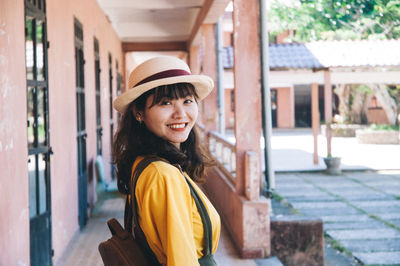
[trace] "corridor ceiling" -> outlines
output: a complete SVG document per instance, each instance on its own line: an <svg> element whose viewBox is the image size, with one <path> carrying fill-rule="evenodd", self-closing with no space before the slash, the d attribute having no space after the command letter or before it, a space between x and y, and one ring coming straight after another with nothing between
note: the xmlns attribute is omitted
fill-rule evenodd
<svg viewBox="0 0 400 266"><path fill-rule="evenodd" d="M202 24L212 24L217 22L219 17L223 15L224 11L230 0L96 0L105 13L122 42L125 50L133 50L145 47L152 47L152 49L165 50L169 50L179 47L187 49L190 45L198 43Z"/></svg>

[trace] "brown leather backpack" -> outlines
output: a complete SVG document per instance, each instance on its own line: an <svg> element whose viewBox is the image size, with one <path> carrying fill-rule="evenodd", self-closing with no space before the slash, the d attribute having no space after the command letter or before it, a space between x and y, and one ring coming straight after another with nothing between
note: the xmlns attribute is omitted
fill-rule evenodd
<svg viewBox="0 0 400 266"><path fill-rule="evenodd" d="M156 266L160 265L151 249L149 247L144 234L137 221L137 212L135 206L134 193L137 180L141 173L151 162L160 160L159 158L153 157L148 157L141 161L136 168L132 176L131 193L126 198L124 221L125 230L115 218L108 220L107 224L111 232L112 237L105 241L99 244L98 248L105 266ZM135 238L132 234L132 224L133 228Z"/></svg>
<svg viewBox="0 0 400 266"><path fill-rule="evenodd" d="M107 223L113 236L106 241L101 243L98 248L105 266L161 266L148 244L145 236L139 224L137 219L136 198L134 194L138 178L142 172L151 162L156 161L164 160L158 157L153 156L149 156L140 161L132 176L131 185L131 194L126 197L126 201L124 217L124 223L125 229L123 229L119 222L115 219L110 219ZM194 199L202 220L205 236L203 257L198 260L201 266L216 266L216 263L211 252L212 248L212 225L206 208L199 195L184 175L179 165L175 166L180 170L190 189L191 194ZM132 227L133 225L134 237L132 234Z"/></svg>

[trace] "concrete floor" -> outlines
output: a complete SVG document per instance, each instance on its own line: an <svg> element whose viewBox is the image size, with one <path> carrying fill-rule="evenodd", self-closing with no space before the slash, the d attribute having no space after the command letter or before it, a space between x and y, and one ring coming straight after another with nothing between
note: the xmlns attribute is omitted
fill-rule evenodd
<svg viewBox="0 0 400 266"><path fill-rule="evenodd" d="M89 266L99 266L103 265L100 255L97 249L99 243L109 238L111 234L106 224L107 220L113 217L118 219L121 224L123 224L123 219L124 199L116 192L106 192L100 196L92 216L83 230L75 235L66 249L66 251L55 263L56 266L78 266L82 265ZM226 230L222 227L221 237L215 257L215 259L218 265L237 266L254 266L261 265L282 266L278 259L274 257L266 259L255 260L249 259L240 259Z"/></svg>

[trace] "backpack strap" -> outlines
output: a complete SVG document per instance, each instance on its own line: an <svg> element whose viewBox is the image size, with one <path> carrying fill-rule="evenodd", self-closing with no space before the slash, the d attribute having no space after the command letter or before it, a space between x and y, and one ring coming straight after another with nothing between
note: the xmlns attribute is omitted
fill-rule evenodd
<svg viewBox="0 0 400 266"><path fill-rule="evenodd" d="M160 161L164 160L155 156L147 156L139 162L134 171L131 178L131 189L129 194L127 195L126 200L124 218L124 224L125 230L132 234L132 230L134 232L135 238L143 249L151 265L160 265L154 253L151 249L143 232L138 222L137 205L135 193L135 190L138 178L145 168L150 164L155 161Z"/></svg>
<svg viewBox="0 0 400 266"><path fill-rule="evenodd" d="M153 162L160 161L169 162L154 155L146 156L146 157L138 163L132 175L131 182L131 189L130 193L126 198L124 221L125 230L132 234L132 225L134 228L135 237L142 246L147 256L151 261L151 265L160 265L155 255L149 246L145 236L138 222L137 205L135 193L136 184L140 175L147 166ZM178 168L188 185L192 196L194 199L197 208L200 214L203 225L204 235L203 257L199 258L200 265L202 258L206 259L210 259L214 261L212 257L212 224L206 208L202 200L196 190L183 173L180 165L174 164L174 166Z"/></svg>
<svg viewBox="0 0 400 266"><path fill-rule="evenodd" d="M203 257L204 258L211 256L212 256L212 226L210 218L207 210L203 202L198 193L183 173L182 168L178 165L173 165L175 166L179 169L181 173L188 185L190 189L191 194L195 202L197 208L201 217L202 222L203 226L204 236Z"/></svg>

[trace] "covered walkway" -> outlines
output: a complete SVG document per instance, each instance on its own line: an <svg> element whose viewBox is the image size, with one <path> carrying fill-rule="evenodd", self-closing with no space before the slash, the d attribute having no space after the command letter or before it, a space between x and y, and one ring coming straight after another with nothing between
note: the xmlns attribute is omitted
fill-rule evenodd
<svg viewBox="0 0 400 266"><path fill-rule="evenodd" d="M81 232L75 235L64 253L59 260L55 262L55 266L70 266L74 265L100 266L104 265L97 249L98 244L102 241L104 241L110 237L110 233L106 223L109 218L116 217L123 225L123 218L124 200L118 192L104 192L97 203L92 216L87 225ZM240 259L234 247L229 235L223 226L220 242L215 258L218 265L235 266L261 266L265 265L274 266L283 266L275 256L267 259Z"/></svg>

